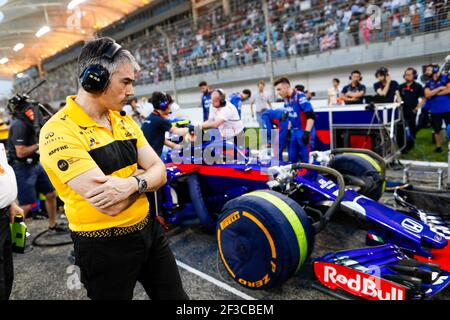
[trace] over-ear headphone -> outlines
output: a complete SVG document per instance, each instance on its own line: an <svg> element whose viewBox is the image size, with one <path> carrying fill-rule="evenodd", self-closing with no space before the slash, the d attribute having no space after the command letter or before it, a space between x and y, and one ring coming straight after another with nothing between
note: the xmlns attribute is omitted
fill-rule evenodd
<svg viewBox="0 0 450 320"><path fill-rule="evenodd" d="M218 92L220 95L221 100L220 101L220 107L225 107L226 105L226 97L225 92L221 89L215 89L214 91Z"/></svg>
<svg viewBox="0 0 450 320"><path fill-rule="evenodd" d="M102 93L106 88L109 82L110 78L109 72L106 68L99 64L94 64L86 67L81 74L80 77L81 86L82 86L84 90L90 93L97 94ZM112 60L116 54L120 51L122 47L115 42L108 45L102 54L102 58Z"/></svg>
<svg viewBox="0 0 450 320"><path fill-rule="evenodd" d="M404 79L407 71L412 71L413 75L413 79L416 80L418 79L418 74L416 69L412 67L408 67L405 71L403 77Z"/></svg>
<svg viewBox="0 0 450 320"><path fill-rule="evenodd" d="M389 73L387 68L385 67L380 67L380 68L376 70L375 74L375 78L378 78L379 75L384 75L386 77Z"/></svg>
<svg viewBox="0 0 450 320"><path fill-rule="evenodd" d="M432 69L432 73L434 74L439 72L439 68L440 69L438 65L434 65Z"/></svg>
<svg viewBox="0 0 450 320"><path fill-rule="evenodd" d="M170 103L166 93L165 92L161 92L162 94L162 96L159 102L159 107L158 109L162 110L160 111L165 111L168 107Z"/></svg>
<svg viewBox="0 0 450 320"><path fill-rule="evenodd" d="M361 81L362 81L363 78L362 78L361 74L358 70L354 70L354 72L353 70L349 76L349 80L352 80L352 75L356 73L357 74L358 74L360 79L358 80Z"/></svg>

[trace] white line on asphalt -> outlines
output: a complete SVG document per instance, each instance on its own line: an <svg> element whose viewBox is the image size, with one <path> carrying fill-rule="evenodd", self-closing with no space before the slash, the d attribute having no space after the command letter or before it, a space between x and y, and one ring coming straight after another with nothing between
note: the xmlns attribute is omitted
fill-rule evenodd
<svg viewBox="0 0 450 320"><path fill-rule="evenodd" d="M182 268L208 281L223 289L232 293L240 297L245 300L258 300L232 287L227 284L220 281L196 269L193 268L178 260L176 260L177 265Z"/></svg>

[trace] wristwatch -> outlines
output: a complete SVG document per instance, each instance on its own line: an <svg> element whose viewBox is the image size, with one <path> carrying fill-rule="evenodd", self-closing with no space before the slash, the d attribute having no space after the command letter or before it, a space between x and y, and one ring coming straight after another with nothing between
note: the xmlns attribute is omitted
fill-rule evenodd
<svg viewBox="0 0 450 320"><path fill-rule="evenodd" d="M145 179L140 178L136 176L132 176L137 180L138 184L138 193L141 194L146 192L147 190L147 183Z"/></svg>

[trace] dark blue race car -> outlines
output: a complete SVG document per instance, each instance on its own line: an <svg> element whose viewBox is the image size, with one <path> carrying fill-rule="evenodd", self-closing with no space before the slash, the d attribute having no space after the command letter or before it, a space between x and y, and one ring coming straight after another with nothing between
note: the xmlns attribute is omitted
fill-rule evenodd
<svg viewBox="0 0 450 320"><path fill-rule="evenodd" d="M321 288L336 293L341 292L365 299L417 299L431 297L443 289L449 283L450 257L446 240L450 235L446 226L437 229L427 221L427 213L406 202L401 196L396 195L398 203L405 209L400 212L377 202L385 188L385 164L382 158L371 151L358 149L336 149L330 152L317 152L313 154L315 164L283 163L276 165L252 159L249 155L230 143L224 148L221 142L216 145L212 143L192 151L175 163L169 154L166 164L168 181L162 190L162 202L160 211L168 224L180 224L197 218L206 229L216 233L220 256L225 267L232 278L241 285L253 289L267 289L279 285L301 269L314 247L314 239L325 227L336 211L343 211L367 222L370 227L367 237L367 243L371 247L338 253L331 253L315 261L314 269ZM230 152L241 155L239 161L207 164L202 156L207 149L222 158Z"/></svg>

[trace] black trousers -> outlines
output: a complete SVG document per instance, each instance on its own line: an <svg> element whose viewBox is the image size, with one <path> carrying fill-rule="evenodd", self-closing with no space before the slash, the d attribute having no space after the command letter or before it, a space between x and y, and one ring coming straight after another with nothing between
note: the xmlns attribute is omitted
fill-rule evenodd
<svg viewBox="0 0 450 320"><path fill-rule="evenodd" d="M112 238L91 238L79 237L72 234L75 252L75 264L80 267L81 275L81 281L85 286L89 298L95 300L103 299L114 300L131 300L137 280L142 284L148 296L153 300L183 300L188 298L183 288L177 265L168 243L167 238L160 224L151 218L149 224L142 230L124 236Z"/></svg>
<svg viewBox="0 0 450 320"><path fill-rule="evenodd" d="M11 235L9 223L9 214L0 214L0 300L8 300L10 296L12 288L14 275L13 264L12 246L11 239Z"/></svg>

